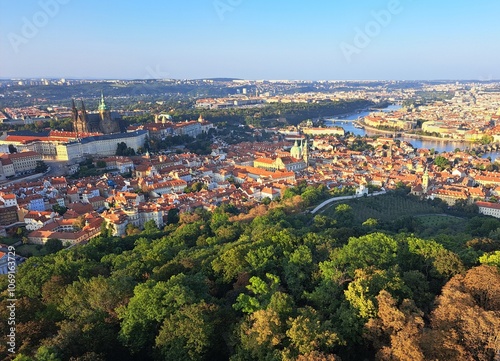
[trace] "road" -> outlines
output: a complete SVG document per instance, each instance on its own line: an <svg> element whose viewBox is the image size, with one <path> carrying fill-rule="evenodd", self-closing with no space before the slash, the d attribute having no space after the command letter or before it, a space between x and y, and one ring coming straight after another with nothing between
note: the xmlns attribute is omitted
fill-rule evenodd
<svg viewBox="0 0 500 361"><path fill-rule="evenodd" d="M50 169L47 173L40 173L28 175L7 179L0 181L0 186L29 181L35 181L43 177L52 177L64 175L66 174L66 162L62 161L43 161L48 165Z"/></svg>

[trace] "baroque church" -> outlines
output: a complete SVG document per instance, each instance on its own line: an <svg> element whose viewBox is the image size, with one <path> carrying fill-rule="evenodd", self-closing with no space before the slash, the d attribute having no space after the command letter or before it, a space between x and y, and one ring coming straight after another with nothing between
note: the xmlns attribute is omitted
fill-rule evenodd
<svg viewBox="0 0 500 361"><path fill-rule="evenodd" d="M97 113L87 113L83 100L81 103L81 109L78 110L73 99L72 102L72 118L73 130L78 133L100 133L107 134L124 132L124 125L121 116L116 112L111 112L109 107L105 103L103 95L101 91L101 99L99 104Z"/></svg>
<svg viewBox="0 0 500 361"><path fill-rule="evenodd" d="M290 150L289 154L279 154L277 158L273 159L267 158L259 158L254 161L254 167L261 168L273 171L277 170L286 171L292 171L297 172L306 169L309 165L309 155L308 145L307 138L305 141L301 140L300 145L296 139L294 145Z"/></svg>

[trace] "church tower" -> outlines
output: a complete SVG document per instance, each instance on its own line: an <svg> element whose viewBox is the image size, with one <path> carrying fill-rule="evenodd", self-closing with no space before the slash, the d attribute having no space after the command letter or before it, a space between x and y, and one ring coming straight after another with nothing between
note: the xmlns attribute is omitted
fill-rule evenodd
<svg viewBox="0 0 500 361"><path fill-rule="evenodd" d="M72 99L72 117L73 125L78 118L78 111L76 107L74 99Z"/></svg>
<svg viewBox="0 0 500 361"><path fill-rule="evenodd" d="M81 119L86 121L87 119L87 115L83 99L81 101L81 112L80 117Z"/></svg>
<svg viewBox="0 0 500 361"><path fill-rule="evenodd" d="M72 101L72 120L73 130L76 132L78 132L78 122L79 124L78 110L75 104L75 102L73 98Z"/></svg>
<svg viewBox="0 0 500 361"><path fill-rule="evenodd" d="M81 102L81 111L79 112L75 104L74 100L72 100L72 115L73 131L79 133L83 133L88 132L88 122L87 124L88 119L83 100Z"/></svg>
<svg viewBox="0 0 500 361"><path fill-rule="evenodd" d="M101 97L98 108L99 116L98 114L98 119L96 119L95 129L105 134L117 133L121 132L121 127L119 119L113 118L110 108L105 102L103 93L101 90Z"/></svg>
<svg viewBox="0 0 500 361"><path fill-rule="evenodd" d="M309 160L308 145L308 141L306 137L305 143L303 147L303 159L306 164L306 166L309 166Z"/></svg>
<svg viewBox="0 0 500 361"><path fill-rule="evenodd" d="M422 185L423 193L427 193L429 185L429 175L427 169L426 169L422 178Z"/></svg>

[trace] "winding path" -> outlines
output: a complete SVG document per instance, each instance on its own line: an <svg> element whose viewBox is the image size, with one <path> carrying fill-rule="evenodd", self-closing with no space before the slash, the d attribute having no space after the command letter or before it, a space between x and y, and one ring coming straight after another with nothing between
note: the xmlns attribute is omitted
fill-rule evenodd
<svg viewBox="0 0 500 361"><path fill-rule="evenodd" d="M320 209L331 203L336 201L353 199L362 197L365 195L363 194L358 194L360 195L343 196L331 198L323 202L313 209L311 212L313 214L317 213ZM368 197L382 195L387 193L385 190L384 191L376 192L367 195Z"/></svg>

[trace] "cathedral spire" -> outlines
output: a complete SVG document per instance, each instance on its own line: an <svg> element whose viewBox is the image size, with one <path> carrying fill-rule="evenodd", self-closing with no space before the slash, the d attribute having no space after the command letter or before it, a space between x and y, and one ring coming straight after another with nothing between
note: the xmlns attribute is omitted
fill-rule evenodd
<svg viewBox="0 0 500 361"><path fill-rule="evenodd" d="M305 143L303 149L303 159L306 164L306 166L309 166L309 156L308 145L308 141L306 137Z"/></svg>
<svg viewBox="0 0 500 361"><path fill-rule="evenodd" d="M81 102L81 106L82 116L84 117L86 116L86 112L84 102L82 98Z"/></svg>
<svg viewBox="0 0 500 361"><path fill-rule="evenodd" d="M81 118L81 132L88 132L88 120L86 111L83 99L82 98L81 105L82 103Z"/></svg>
<svg viewBox="0 0 500 361"><path fill-rule="evenodd" d="M73 130L76 132L78 132L78 110L76 106L75 101L76 100L72 99L72 122Z"/></svg>
<svg viewBox="0 0 500 361"><path fill-rule="evenodd" d="M101 98L98 109L100 113L101 112L104 112L108 110L108 108L106 104L105 104L103 92L101 89Z"/></svg>
<svg viewBox="0 0 500 361"><path fill-rule="evenodd" d="M72 99L72 109L73 121L75 121L76 120L78 116L78 112L74 99Z"/></svg>

